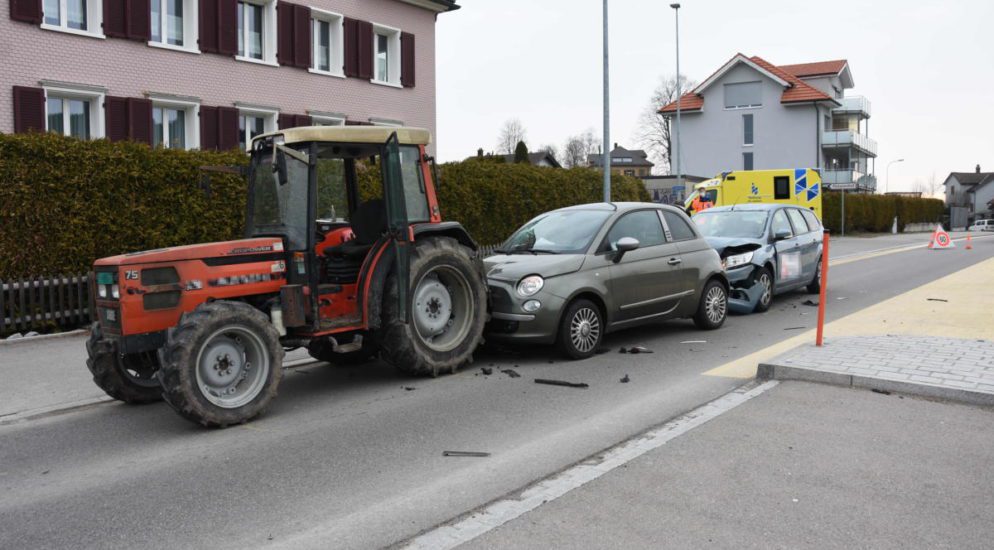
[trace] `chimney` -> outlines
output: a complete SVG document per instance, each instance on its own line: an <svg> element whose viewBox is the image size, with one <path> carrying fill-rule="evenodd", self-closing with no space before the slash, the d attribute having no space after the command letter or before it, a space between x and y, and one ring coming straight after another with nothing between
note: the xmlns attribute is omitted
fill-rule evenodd
<svg viewBox="0 0 994 550"><path fill-rule="evenodd" d="M981 172L981 168L979 164L977 164L975 169L978 174Z"/></svg>
<svg viewBox="0 0 994 550"><path fill-rule="evenodd" d="M483 148L478 148L477 155L478 158L482 158L484 156L484 152Z"/></svg>
<svg viewBox="0 0 994 550"><path fill-rule="evenodd" d="M618 147L618 145L616 141L614 144L614 149L617 149Z"/></svg>

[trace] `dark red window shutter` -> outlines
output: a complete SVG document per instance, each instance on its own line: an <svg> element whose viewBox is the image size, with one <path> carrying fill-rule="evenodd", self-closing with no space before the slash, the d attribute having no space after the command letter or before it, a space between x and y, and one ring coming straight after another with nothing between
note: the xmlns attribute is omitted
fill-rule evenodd
<svg viewBox="0 0 994 550"><path fill-rule="evenodd" d="M219 141L218 138L218 108L214 107L202 106L199 109L200 123L200 150L217 150Z"/></svg>
<svg viewBox="0 0 994 550"><path fill-rule="evenodd" d="M127 98L119 97L105 96L106 137L111 141L126 141L129 137L129 111Z"/></svg>
<svg viewBox="0 0 994 550"><path fill-rule="evenodd" d="M295 126L294 121L294 115L283 113L278 114L277 122L278 128L281 130L291 128Z"/></svg>
<svg viewBox="0 0 994 550"><path fill-rule="evenodd" d="M358 78L369 79L373 78L373 27L372 23L365 21L357 21L357 28L358 73Z"/></svg>
<svg viewBox="0 0 994 550"><path fill-rule="evenodd" d="M357 20L348 18L344 18L343 23L343 53L344 63L343 70L346 76L351 77L358 77L358 35Z"/></svg>
<svg viewBox="0 0 994 550"><path fill-rule="evenodd" d="M15 133L23 133L33 130L45 132L45 94L43 88L13 86L14 129Z"/></svg>
<svg viewBox="0 0 994 550"><path fill-rule="evenodd" d="M401 51L401 84L405 87L415 87L415 36L410 33L402 32L400 37Z"/></svg>
<svg viewBox="0 0 994 550"><path fill-rule="evenodd" d="M10 18L14 20L38 24L42 22L43 18L42 0L10 0Z"/></svg>
<svg viewBox="0 0 994 550"><path fill-rule="evenodd" d="M152 101L142 98L128 98L127 103L129 134L130 139L139 142L150 144L152 143Z"/></svg>
<svg viewBox="0 0 994 550"><path fill-rule="evenodd" d="M239 113L237 109L232 107L218 107L218 148L221 150L229 150L239 147Z"/></svg>
<svg viewBox="0 0 994 550"><path fill-rule="evenodd" d="M294 49L294 55L293 66L307 69L311 66L311 34L312 29L311 20L311 11L309 7L300 5L293 5L294 29L293 39Z"/></svg>
<svg viewBox="0 0 994 550"><path fill-rule="evenodd" d="M203 52L218 53L218 35L219 31L218 18L218 0L199 0L199 19L198 23L199 27L199 49Z"/></svg>
<svg viewBox="0 0 994 550"><path fill-rule="evenodd" d="M294 57L294 5L280 1L277 5L277 53L276 51L277 62L281 65L293 65Z"/></svg>
<svg viewBox="0 0 994 550"><path fill-rule="evenodd" d="M345 123L346 126L372 126L372 122L353 120L346 120Z"/></svg>
<svg viewBox="0 0 994 550"><path fill-rule="evenodd" d="M135 40L144 41L148 41L151 36L151 27L150 0L127 0L128 5L127 14L127 37Z"/></svg>
<svg viewBox="0 0 994 550"><path fill-rule="evenodd" d="M229 55L235 55L238 49L237 38L237 0L217 0L218 4L217 18L218 24L218 53Z"/></svg>
<svg viewBox="0 0 994 550"><path fill-rule="evenodd" d="M109 37L124 38L128 38L127 9L127 0L103 0L103 26L104 34Z"/></svg>
<svg viewBox="0 0 994 550"><path fill-rule="evenodd" d="M311 117L308 115L295 115L294 127L311 126Z"/></svg>

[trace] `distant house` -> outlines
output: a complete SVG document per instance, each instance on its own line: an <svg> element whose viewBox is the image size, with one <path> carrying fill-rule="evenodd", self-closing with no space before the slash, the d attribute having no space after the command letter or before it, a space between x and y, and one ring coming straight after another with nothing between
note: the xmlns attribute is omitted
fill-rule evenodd
<svg viewBox="0 0 994 550"><path fill-rule="evenodd" d="M707 178L692 176L685 176L680 180L674 175L651 175L642 177L641 179L646 189L650 194L652 202L682 206L688 194L692 189L694 185L706 180Z"/></svg>
<svg viewBox="0 0 994 550"><path fill-rule="evenodd" d="M645 177L651 175L651 170L655 164L647 160L647 153L643 150L630 150L619 146L616 142L611 152L611 171L615 174L620 174L638 177ZM595 168L601 168L603 164L603 155L599 153L595 154L589 154L587 158L588 166Z"/></svg>
<svg viewBox="0 0 994 550"><path fill-rule="evenodd" d="M967 221L992 217L992 210L991 203L994 199L994 172L982 172L979 163L973 172L951 172L944 182L946 193L945 201L947 206L954 208L966 208Z"/></svg>
<svg viewBox="0 0 994 550"><path fill-rule="evenodd" d="M557 168L562 168L561 164L557 161L555 157L547 151L541 151L528 154L529 163L535 166ZM495 160L510 164L515 162L515 154L498 155L490 154L484 154L482 147L474 157L469 157L465 160L484 159Z"/></svg>

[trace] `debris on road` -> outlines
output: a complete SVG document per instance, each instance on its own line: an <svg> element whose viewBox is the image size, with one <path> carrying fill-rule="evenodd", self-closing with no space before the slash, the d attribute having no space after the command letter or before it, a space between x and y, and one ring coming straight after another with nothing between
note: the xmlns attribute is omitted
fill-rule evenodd
<svg viewBox="0 0 994 550"><path fill-rule="evenodd" d="M620 383L626 383L630 382L630 378L629 378L628 374L625 374L623 378L620 379Z"/></svg>
<svg viewBox="0 0 994 550"><path fill-rule="evenodd" d="M946 302L947 304L948 300L947 299L935 298L927 298L927 301L933 301L942 302Z"/></svg>
<svg viewBox="0 0 994 550"><path fill-rule="evenodd" d="M630 347L629 352L630 354L649 353L653 353L653 351L643 346L635 346L631 348Z"/></svg>
<svg viewBox="0 0 994 550"><path fill-rule="evenodd" d="M881 389L873 388L871 390L872 392L884 395L891 395L891 391Z"/></svg>
<svg viewBox="0 0 994 550"><path fill-rule="evenodd" d="M847 297L837 297L837 300L843 300L847 299Z"/></svg>
<svg viewBox="0 0 994 550"><path fill-rule="evenodd" d="M803 302L802 301L802 305L817 307L819 306L819 303L813 301L809 299L808 299Z"/></svg>
<svg viewBox="0 0 994 550"><path fill-rule="evenodd" d="M590 386L586 383L580 383L564 381L560 380L548 379L535 379L534 382L538 384L552 385L559 386L577 388L587 388Z"/></svg>
<svg viewBox="0 0 994 550"><path fill-rule="evenodd" d="M404 386L403 385L403 389L406 391L412 391L417 389L416 387Z"/></svg>
<svg viewBox="0 0 994 550"><path fill-rule="evenodd" d="M801 326L797 326L799 327L788 327L783 329L784 331L797 330L805 329L807 327Z"/></svg>
<svg viewBox="0 0 994 550"><path fill-rule="evenodd" d="M443 451L443 456L448 457L488 457L492 454L488 452L464 451Z"/></svg>
<svg viewBox="0 0 994 550"><path fill-rule="evenodd" d="M680 344L700 344L707 343L707 341L705 340L688 340L686 341L681 341Z"/></svg>
<svg viewBox="0 0 994 550"><path fill-rule="evenodd" d="M513 378L517 378L521 376L520 374L515 371L511 369L505 369L501 371L501 372L508 375L509 377Z"/></svg>
<svg viewBox="0 0 994 550"><path fill-rule="evenodd" d="M481 367L481 372L485 375L489 376L493 373L493 369L490 367Z"/></svg>
<svg viewBox="0 0 994 550"><path fill-rule="evenodd" d="M628 352L627 348L623 347L621 349L620 347L619 353L624 354L628 353Z"/></svg>

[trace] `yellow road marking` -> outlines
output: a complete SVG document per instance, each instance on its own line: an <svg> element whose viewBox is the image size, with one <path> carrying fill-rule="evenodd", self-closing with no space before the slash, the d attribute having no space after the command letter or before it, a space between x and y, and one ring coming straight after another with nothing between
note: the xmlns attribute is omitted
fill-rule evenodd
<svg viewBox="0 0 994 550"><path fill-rule="evenodd" d="M825 327L826 343L834 337L861 335L906 334L994 340L994 323L990 322L990 312L994 310L994 270L994 257L829 323ZM814 343L815 330L813 329L766 348L707 371L703 375L746 379L754 377L758 364L801 344ZM928 300L932 298L946 301Z"/></svg>

